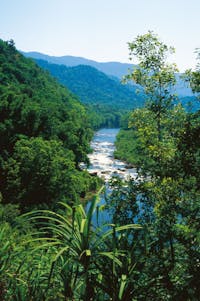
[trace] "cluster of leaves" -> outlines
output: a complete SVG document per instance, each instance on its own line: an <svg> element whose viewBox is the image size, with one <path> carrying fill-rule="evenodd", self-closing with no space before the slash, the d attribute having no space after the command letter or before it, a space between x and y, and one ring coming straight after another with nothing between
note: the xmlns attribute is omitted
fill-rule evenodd
<svg viewBox="0 0 200 301"><path fill-rule="evenodd" d="M47 204L47 206L52 206L59 200L74 203L80 195L84 195L88 190L95 186L95 179L90 177L86 172L82 172L79 168L79 163L82 162L88 163L87 153L90 149L90 142L92 133L85 109L75 97L64 87L60 85L46 72L36 65L33 61L22 56L15 48L13 41L6 42L0 41L0 161L0 189L4 203L18 203L23 210L27 207L38 204Z"/></svg>
<svg viewBox="0 0 200 301"><path fill-rule="evenodd" d="M199 97L200 89L200 49L196 49L197 57L197 62L196 69L197 70L193 71L190 69L186 71L186 75L185 78L189 83L192 89L193 93L195 93L197 97Z"/></svg>
<svg viewBox="0 0 200 301"><path fill-rule="evenodd" d="M142 227L137 224L131 224L123 226L115 226L114 224L97 227L92 226L94 213L97 208L97 197L91 203L89 208L86 212L81 204L72 208L65 203L62 204L63 209L58 213L47 210L39 210L32 212L20 217L14 217L15 213L13 207L13 220L16 224L11 226L5 218L0 227L0 237L1 241L0 254L0 292L1 300L14 300L18 301L39 300L91 300L95 301L104 300L130 300L130 297L133 293L132 283L129 276L134 269L138 259L132 256L132 247L130 242L129 248L124 249L123 246L124 233L134 236L138 231L142 231ZM0 213L5 216L4 212L1 209ZM19 225L23 223L23 228ZM5 210L5 207L0 208Z"/></svg>
<svg viewBox="0 0 200 301"><path fill-rule="evenodd" d="M148 100L144 108L133 111L129 119L129 129L124 130L118 135L116 155L134 164L138 171L139 178L135 181L124 184L117 181L113 182L114 191L108 199L108 208L112 209L113 219L116 223L124 224L129 217L140 223L146 230L147 257L142 267L138 281L138 291L136 290L136 300L191 300L195 301L199 300L200 248L199 223L200 219L200 188L199 184L200 154L200 111L186 111L181 104L172 105L177 102L171 88L175 83L175 67L167 65L165 61L168 53L172 49L163 44L154 33L149 32L145 35L139 36L129 45L131 54L137 57L140 61L139 68L134 70L128 77L133 79L144 87ZM195 71L186 73L187 78L191 85L194 92L198 94L200 85L199 76L199 68ZM135 252L142 252L139 245Z"/></svg>

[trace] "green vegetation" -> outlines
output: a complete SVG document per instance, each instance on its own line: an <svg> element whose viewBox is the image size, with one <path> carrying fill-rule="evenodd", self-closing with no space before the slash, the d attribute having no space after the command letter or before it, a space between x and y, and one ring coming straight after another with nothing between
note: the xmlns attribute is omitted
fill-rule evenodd
<svg viewBox="0 0 200 301"><path fill-rule="evenodd" d="M40 210L32 212L18 219L14 224L18 223L16 227L12 227L4 221L1 225L0 237L2 243L0 249L0 288L1 300L94 300L110 300L111 297L115 300L127 300L122 297L128 294L131 288L129 281L124 273L125 263L130 270L134 268L135 260L131 257L132 253L122 249L120 245L124 239L121 233L134 233L142 230L141 226L134 224L118 227L114 225L108 225L106 230L103 228L96 228L92 227L92 218L96 209L98 198L94 198L87 213L81 205L72 208L63 203L61 213L57 213L47 210ZM41 228L39 232L30 227L30 221ZM23 222L23 228L19 225Z"/></svg>
<svg viewBox="0 0 200 301"><path fill-rule="evenodd" d="M78 198L98 186L97 179L80 170L79 162L87 162L88 143L91 137L91 133L84 108L65 88L59 85L45 72L17 52L12 42L0 42L1 60L0 78L1 116L0 130L1 134L0 168L1 176L0 215L0 300L5 301L79 301L175 301L198 301L200 294L200 237L199 232L200 184L200 111L188 112L179 104L174 105L175 96L171 92L176 81L175 72L177 67L166 64L166 57L173 49L162 43L153 32L137 37L129 46L130 53L138 58L139 66L127 77L142 85L147 97L145 108L137 109L122 119L123 130L118 139L118 154L138 168L138 179L125 182L116 176L111 182L112 192L106 199L106 204L99 206L98 197L103 188L85 209ZM198 96L200 84L199 77L200 70L198 65L197 70L187 72L185 76ZM100 225L100 213L106 209L110 215L110 224Z"/></svg>
<svg viewBox="0 0 200 301"><path fill-rule="evenodd" d="M112 182L114 190L107 205L113 216L113 223L124 224L130 216L133 221L138 221L146 230L147 256L140 267L140 275L135 275L136 282L140 290L135 300L188 300L197 301L200 295L199 286L199 277L200 267L199 263L200 253L199 219L200 199L199 174L200 164L200 135L200 111L186 111L181 104L172 105L176 102L176 96L171 93L171 88L175 83L175 76L176 67L165 63L168 52L173 51L160 41L154 33L149 32L145 35L139 36L129 45L130 53L138 58L140 63L138 68L133 71L127 78L131 78L143 86L147 96L147 102L144 108L134 110L129 119L129 128L120 132L116 143L117 147L116 155L135 165L138 170L139 177L137 181L130 181L125 187L119 179ZM192 89L198 96L200 84L199 76L200 72L198 65L196 71L187 71L186 78L191 84ZM141 252L141 246L136 246L137 252Z"/></svg>
<svg viewBox="0 0 200 301"><path fill-rule="evenodd" d="M48 70L58 81L69 89L78 96L81 102L85 104L88 111L91 124L95 129L105 127L119 127L121 118L127 111L137 107L143 106L144 102L144 96L136 94L137 87L129 85L124 86L120 82L118 78L110 77L94 68L86 65L81 65L74 67L68 67L61 65L52 64L42 60L36 60L37 64L46 70Z"/></svg>
<svg viewBox="0 0 200 301"><path fill-rule="evenodd" d="M200 49L196 49L197 57L197 64L196 69L197 70L193 71L191 69L186 71L185 78L190 84L192 90L196 95L199 99L200 87L200 73L199 75L200 67Z"/></svg>
<svg viewBox="0 0 200 301"><path fill-rule="evenodd" d="M116 106L105 105L97 104L88 104L87 106L86 104L86 109L91 126L94 130L101 128L119 128L121 124L124 117L128 111L125 107L125 109L119 108Z"/></svg>
<svg viewBox="0 0 200 301"><path fill-rule="evenodd" d="M84 65L80 65L75 67L68 67L61 65L51 64L45 61L36 60L37 64L43 68L47 70L64 85L70 89L74 93L79 96L82 102L88 104L104 104L115 105L120 108L127 107L127 109L137 107L143 105L142 97L137 95L135 91L136 90L135 86L126 86L122 85L118 79L113 77L110 77L94 68L89 66Z"/></svg>
<svg viewBox="0 0 200 301"><path fill-rule="evenodd" d="M139 163L140 163L138 158L139 154L137 155L135 154L140 153L140 149L139 151L140 146L139 142L137 138L137 134L135 131L126 129L121 129L119 133L115 142L116 149L114 154L116 159L117 158L127 162L128 163L133 164L131 165L140 167Z"/></svg>
<svg viewBox="0 0 200 301"><path fill-rule="evenodd" d="M81 57L71 56L65 55L67 56L52 56L45 54L37 52L22 52L23 55L27 57L36 59L37 60L41 60L46 61L52 64L60 65L64 65L68 67L72 67L81 65L90 66L100 71L109 76L114 76L116 79L116 77L120 79L127 73L128 69L132 68L133 66L132 64L116 62L99 62L88 59Z"/></svg>
<svg viewBox="0 0 200 301"><path fill-rule="evenodd" d="M44 71L39 68L32 60L24 58L15 48L13 41L7 42L0 41L0 158L0 188L3 203L14 203L19 204L21 209L40 204L45 204L51 207L56 206L57 201L63 200L72 204L78 200L79 196L83 195L89 190L95 187L95 179L90 177L86 172L80 171L79 166L80 162L88 163L87 153L90 149L89 145L92 135L92 131L89 126L89 122L84 108L75 97L65 88L60 85Z"/></svg>

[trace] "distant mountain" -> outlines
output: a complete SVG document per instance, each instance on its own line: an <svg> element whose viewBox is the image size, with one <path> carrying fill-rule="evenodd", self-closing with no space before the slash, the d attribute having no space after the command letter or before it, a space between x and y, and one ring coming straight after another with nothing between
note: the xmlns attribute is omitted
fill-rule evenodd
<svg viewBox="0 0 200 301"><path fill-rule="evenodd" d="M49 63L46 61L37 59L36 61L38 65L44 69L48 70L51 74L55 78L79 97L82 102L88 104L97 104L113 106L115 108L126 109L131 109L137 107L141 107L144 103L144 98L136 93L137 87L133 86L126 85L122 85L119 79L110 77L96 69L90 66L84 65L80 65L73 67L67 67L63 65L53 64Z"/></svg>
<svg viewBox="0 0 200 301"><path fill-rule="evenodd" d="M132 64L116 62L98 62L84 58L80 57L70 56L60 56L62 57L51 56L37 52L22 52L24 56L29 57L36 59L39 59L44 60L50 63L61 65L63 65L71 67L81 65L88 65L97 69L105 74L117 77L121 79L122 77L128 73L128 69L130 69L134 66Z"/></svg>
<svg viewBox="0 0 200 301"><path fill-rule="evenodd" d="M63 56L59 57L55 56L51 56L37 52L22 52L24 56L31 57L31 58L44 60L50 63L68 66L88 65L95 68L100 71L110 76L113 76L121 79L124 75L128 74L128 70L133 68L135 66L132 64L116 62L112 62L102 63L91 60L85 58L72 56ZM181 74L177 74L177 84L175 90L175 91L180 97L193 96L193 94L191 90L184 82L180 77Z"/></svg>

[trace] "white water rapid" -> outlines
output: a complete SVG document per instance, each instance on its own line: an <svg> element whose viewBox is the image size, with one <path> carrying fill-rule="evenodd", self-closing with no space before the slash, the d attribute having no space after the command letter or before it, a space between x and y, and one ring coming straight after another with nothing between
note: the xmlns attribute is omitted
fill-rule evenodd
<svg viewBox="0 0 200 301"><path fill-rule="evenodd" d="M97 131L91 143L91 148L93 149L93 153L89 155L90 162L90 166L88 170L90 174L96 174L107 182L112 176L117 175L125 179L132 178L136 178L137 174L135 168L129 168L125 162L115 159L114 156L115 145L114 144L116 136L120 129L102 129Z"/></svg>

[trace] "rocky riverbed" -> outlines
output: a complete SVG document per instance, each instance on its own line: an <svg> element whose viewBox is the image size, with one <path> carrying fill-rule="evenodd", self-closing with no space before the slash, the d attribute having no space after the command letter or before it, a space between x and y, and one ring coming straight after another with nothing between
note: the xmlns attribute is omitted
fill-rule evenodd
<svg viewBox="0 0 200 301"><path fill-rule="evenodd" d="M116 136L120 129L102 129L97 131L91 143L91 148L93 149L93 153L89 155L90 162L90 166L88 170L90 174L95 174L102 178L107 182L113 176L117 175L121 177L126 179L130 178L136 178L137 174L136 169L128 167L126 162L121 161L114 158L114 153L115 147L114 143L116 138Z"/></svg>

